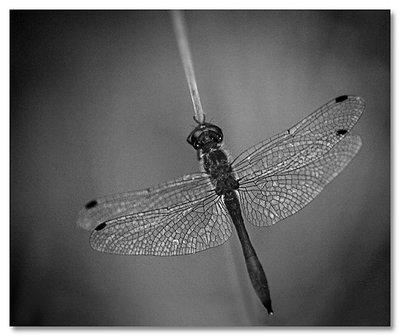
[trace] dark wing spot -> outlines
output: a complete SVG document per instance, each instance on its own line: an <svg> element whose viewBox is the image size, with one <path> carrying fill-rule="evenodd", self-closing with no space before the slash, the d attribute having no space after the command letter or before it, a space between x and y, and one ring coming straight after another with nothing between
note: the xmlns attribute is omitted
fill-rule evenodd
<svg viewBox="0 0 400 336"><path fill-rule="evenodd" d="M97 231L99 231L105 228L106 227L106 223L104 222L100 224L94 229Z"/></svg>
<svg viewBox="0 0 400 336"><path fill-rule="evenodd" d="M98 204L96 200L91 200L93 201L88 202L85 206L86 209L90 209L94 207Z"/></svg>
<svg viewBox="0 0 400 336"><path fill-rule="evenodd" d="M344 95L340 96L335 99L336 103L342 102L348 99L348 96L347 95Z"/></svg>
<svg viewBox="0 0 400 336"><path fill-rule="evenodd" d="M340 129L336 131L336 134L339 135L346 135L344 134L348 133L348 131L344 129Z"/></svg>

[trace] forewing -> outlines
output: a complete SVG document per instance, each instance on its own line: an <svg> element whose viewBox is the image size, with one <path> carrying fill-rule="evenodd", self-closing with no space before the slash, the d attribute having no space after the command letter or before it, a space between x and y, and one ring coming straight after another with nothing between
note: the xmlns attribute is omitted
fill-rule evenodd
<svg viewBox="0 0 400 336"><path fill-rule="evenodd" d="M283 172L287 169L292 169L299 168L321 157L330 150L347 135L357 122L365 109L365 103L362 98L354 96L341 96L329 102L288 130L256 145L241 154L233 161L232 166L238 177L240 182L253 179L258 176L269 175L279 172Z"/></svg>
<svg viewBox="0 0 400 336"><path fill-rule="evenodd" d="M100 224L92 233L90 239L91 247L98 251L126 255L148 255L169 256L190 254L221 245L231 236L231 220L219 196L215 194L205 199L191 202L172 208L163 208L142 213L125 216Z"/></svg>
<svg viewBox="0 0 400 336"><path fill-rule="evenodd" d="M88 230L95 228L99 224L122 216L150 210L156 208L162 208L176 206L182 203L189 202L197 199L198 195L206 197L213 193L213 189L206 174L192 174L154 187L138 191L121 193L98 198L88 203L79 213L77 225Z"/></svg>
<svg viewBox="0 0 400 336"><path fill-rule="evenodd" d="M299 168L294 165L294 170L287 166L284 172L271 175L259 176L240 185L239 193L243 214L248 221L257 226L266 226L271 225L295 213L304 207L316 197L331 180L341 172L357 153L361 146L362 142L359 136L348 135L332 149L321 158Z"/></svg>

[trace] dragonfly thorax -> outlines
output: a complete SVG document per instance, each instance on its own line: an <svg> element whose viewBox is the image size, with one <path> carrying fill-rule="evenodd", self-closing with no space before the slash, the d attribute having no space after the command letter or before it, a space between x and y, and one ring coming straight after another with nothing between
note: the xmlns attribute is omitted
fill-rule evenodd
<svg viewBox="0 0 400 336"><path fill-rule="evenodd" d="M202 155L202 162L205 172L209 175L211 182L215 187L215 191L217 195L223 195L239 188L239 184L235 178L233 173L232 168L228 161L228 157L226 153L223 149L212 149L207 153Z"/></svg>

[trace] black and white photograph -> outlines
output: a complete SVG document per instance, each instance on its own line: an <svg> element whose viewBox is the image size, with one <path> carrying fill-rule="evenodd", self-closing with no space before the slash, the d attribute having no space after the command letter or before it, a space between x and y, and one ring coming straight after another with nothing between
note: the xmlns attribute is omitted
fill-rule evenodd
<svg viewBox="0 0 400 336"><path fill-rule="evenodd" d="M388 327L392 326L391 258L391 10L88 10L13 9L9 11L10 143L10 327L87 327Z"/></svg>

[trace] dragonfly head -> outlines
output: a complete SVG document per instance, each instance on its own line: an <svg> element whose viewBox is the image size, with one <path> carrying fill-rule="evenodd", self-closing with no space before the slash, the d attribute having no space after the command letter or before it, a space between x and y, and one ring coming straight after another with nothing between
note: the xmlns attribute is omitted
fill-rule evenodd
<svg viewBox="0 0 400 336"><path fill-rule="evenodd" d="M199 150L203 150L201 151L206 152L213 148L217 148L223 140L223 133L221 129L217 126L210 123L205 122L196 126L194 130L188 135L187 141L194 149Z"/></svg>

